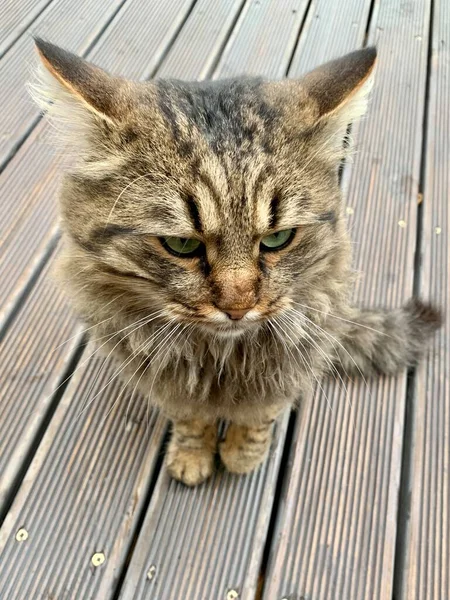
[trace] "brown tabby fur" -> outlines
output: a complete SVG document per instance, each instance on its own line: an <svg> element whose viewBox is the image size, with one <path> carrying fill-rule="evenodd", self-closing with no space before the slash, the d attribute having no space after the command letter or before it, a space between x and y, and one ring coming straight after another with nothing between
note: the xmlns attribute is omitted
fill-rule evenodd
<svg viewBox="0 0 450 600"><path fill-rule="evenodd" d="M77 311L110 353L119 359L119 373L173 420L173 434L166 461L171 474L188 485L198 484L211 474L217 442L217 418L232 421L219 452L224 463L232 472L247 473L261 463L270 447L272 422L326 372L341 372L352 375L393 374L418 360L429 337L440 324L439 313L415 299L399 310L359 309L349 303L352 280L350 248L337 172L344 154L343 140L348 125L364 112L375 56L374 49L364 49L321 67L299 81L279 82L245 79L203 83L168 81L134 83L119 79L46 42L37 39L38 50L46 69L41 84L34 88L35 95L66 136L76 159L61 188L61 207L65 249L60 268ZM192 258L175 257L162 246L161 237L199 238L207 247L204 255ZM297 228L291 244L277 252L261 252L259 240L270 232ZM249 311L241 320L230 320L226 311Z"/></svg>

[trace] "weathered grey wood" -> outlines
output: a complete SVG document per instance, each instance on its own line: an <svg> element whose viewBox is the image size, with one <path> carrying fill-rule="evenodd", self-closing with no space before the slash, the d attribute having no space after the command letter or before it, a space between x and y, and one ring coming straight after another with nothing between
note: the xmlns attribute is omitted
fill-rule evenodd
<svg viewBox="0 0 450 600"><path fill-rule="evenodd" d="M311 598L327 600L331 598L391 600L392 596L397 510L404 424L406 373L396 378L347 383L347 392L335 382L326 382L325 389L328 401L319 392L305 408L297 422L291 453L291 465L287 472L263 596L269 600ZM377 7L370 30L369 43L376 43L380 54L375 89L369 115L359 128L358 147L354 165L347 171L348 207L353 216L349 219L355 241L356 268L364 273L356 287L356 299L367 304L399 305L412 294L419 176L425 91L430 1L422 0L414 3L381 2Z"/></svg>
<svg viewBox="0 0 450 600"><path fill-rule="evenodd" d="M400 546L400 566L402 570L399 580L398 598L402 600L448 600L450 596L450 348L450 322L448 311L450 304L450 150L449 143L450 121L449 109L450 101L450 6L443 0L434 2L434 10L427 143L425 149L425 184L424 188L420 282L420 295L440 306L446 313L444 326L435 339L428 360L421 365L417 372L414 393L409 413L412 420L410 474L402 517L406 519L406 526Z"/></svg>
<svg viewBox="0 0 450 600"><path fill-rule="evenodd" d="M10 600L53 598L110 598L135 531L138 515L146 496L165 430L165 421L152 412L147 423L145 401L136 395L131 401L132 390L127 391L122 402L116 402L124 384L116 379L102 391L118 367L110 364L101 371L102 359L89 361L88 369L79 369L57 409L28 471L13 505L0 530L0 597ZM92 562L98 552L105 557L105 563L96 567ZM83 407L96 393L100 394L84 412ZM89 386L100 375L91 391ZM22 530L27 539L21 541ZM88 347L86 355L93 351Z"/></svg>
<svg viewBox="0 0 450 600"><path fill-rule="evenodd" d="M297 40L299 29L305 14L308 4L308 0L254 0L246 3L230 39L219 62L214 78L223 78L239 75L263 75L268 78L283 77Z"/></svg>
<svg viewBox="0 0 450 600"><path fill-rule="evenodd" d="M216 0L213 5L209 0L198 0L194 10L183 29L183 35L178 36L174 43L172 50L163 61L157 73L158 78L170 78L187 79L193 77L198 80L206 78L214 67L228 38L236 19L245 5L249 3L249 0Z"/></svg>
<svg viewBox="0 0 450 600"><path fill-rule="evenodd" d="M187 488L171 479L164 469L160 474L157 485L147 512L147 516L127 573L121 598L125 600L135 600L142 598L165 600L185 599L234 598L233 592L238 592L240 598L254 598L260 565L276 483L288 418L287 413L276 429L270 458L257 473L247 477L231 475L222 470L216 472L208 483L193 489Z"/></svg>
<svg viewBox="0 0 450 600"><path fill-rule="evenodd" d="M196 490L187 490L180 484L169 481L164 471L160 475L127 574L121 598L125 600L144 598L163 600L183 598L198 600L213 598L233 598L235 592L244 600L255 598L265 540L274 497L276 478L286 426L285 422L277 434L271 457L261 470L245 478L235 478L222 471ZM245 59L252 65L252 72L274 76L286 71L292 52L279 45L278 66L274 56L268 64L255 41L264 36L265 47L271 47L271 34L279 35L278 28L283 29L279 21L274 20L274 30L268 30L268 21L259 20L262 31L252 30L253 51L247 53L239 64L237 51L244 45L249 26L241 20L254 18L248 9L242 12L239 24L227 47L226 54L235 66L237 72L247 72ZM330 56L353 48L363 39L370 2L354 3L353 18L361 20L359 29L352 26L350 20L342 26L342 38L335 48L330 48ZM324 19L321 29L310 32L311 20L302 35L313 35L320 47L320 35L326 36L332 24ZM299 14L284 12L287 23L299 24ZM284 29L284 38L288 44L297 38ZM214 77L221 77L220 66ZM151 579L147 578L149 570L153 574ZM218 65L223 65L227 62L222 59Z"/></svg>
<svg viewBox="0 0 450 600"><path fill-rule="evenodd" d="M42 425L51 406L54 391L58 386L80 341L81 325L76 323L66 303L50 278L46 267L37 283L31 296L18 314L0 348L0 450L0 520L17 478L32 447L37 433Z"/></svg>
<svg viewBox="0 0 450 600"><path fill-rule="evenodd" d="M0 6L0 59L4 54L33 22L44 8L49 5L52 0L23 0L20 2L13 0L3 0Z"/></svg>

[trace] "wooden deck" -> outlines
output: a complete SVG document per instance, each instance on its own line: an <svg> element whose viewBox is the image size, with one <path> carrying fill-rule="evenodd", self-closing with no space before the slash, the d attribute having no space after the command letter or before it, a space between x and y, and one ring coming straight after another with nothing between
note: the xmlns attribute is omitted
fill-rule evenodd
<svg viewBox="0 0 450 600"><path fill-rule="evenodd" d="M370 113L357 130L359 152L343 173L349 221L355 244L355 265L362 274L355 291L357 302L398 306L415 292L447 308L450 294L449 226L450 148L450 6L446 0L40 0L1 0L0 5L0 600L139 600L450 600L450 318L436 339L427 359L418 369L395 378L348 384L346 390L329 380L301 410L278 424L270 458L258 472L243 478L220 471L207 484L191 490L169 479L162 465L167 423L154 412L147 423L143 402L133 399L126 424L127 397L112 407L123 384L111 380L115 369L98 358L48 274L58 251L56 196L60 161L50 145L51 132L23 87L35 58L30 32L64 46L117 73L134 78L173 77L188 79L215 78L245 73L276 77L296 77L326 60L366 44L376 44L380 55Z"/></svg>

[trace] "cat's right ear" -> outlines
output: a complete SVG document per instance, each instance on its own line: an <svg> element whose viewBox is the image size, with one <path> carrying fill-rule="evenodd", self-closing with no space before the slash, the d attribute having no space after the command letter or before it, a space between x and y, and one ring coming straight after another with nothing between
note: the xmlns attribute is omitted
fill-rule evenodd
<svg viewBox="0 0 450 600"><path fill-rule="evenodd" d="M132 103L131 83L125 80L114 76L71 53L39 38L35 38L36 49L42 62L37 74L37 80L29 85L31 95L55 125L57 131L63 139L78 150L87 145L89 141L108 131L120 126L126 117L127 109Z"/></svg>

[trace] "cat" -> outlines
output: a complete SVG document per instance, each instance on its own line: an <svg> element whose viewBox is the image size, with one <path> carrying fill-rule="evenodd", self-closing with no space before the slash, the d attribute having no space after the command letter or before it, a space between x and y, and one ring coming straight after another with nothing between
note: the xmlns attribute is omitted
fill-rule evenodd
<svg viewBox="0 0 450 600"><path fill-rule="evenodd" d="M376 60L375 48L361 49L319 67L299 80L273 81L245 78L208 82L155 81L136 83L117 77L41 39L35 40L41 63L39 79L31 91L69 147L74 160L63 179L60 200L64 248L59 268L75 309L107 351L119 360L117 373L172 421L172 435L167 449L166 464L170 475L187 485L197 485L212 475L217 445L223 465L232 473L247 474L262 464L270 448L273 424L282 412L295 405L300 393L311 394L314 382L325 374L352 375L394 374L419 360L432 333L441 325L441 315L437 309L414 298L397 310L360 309L350 303L353 279L350 246L339 183L339 167L348 150L348 126L365 112ZM229 421L226 437L218 444L218 419Z"/></svg>

